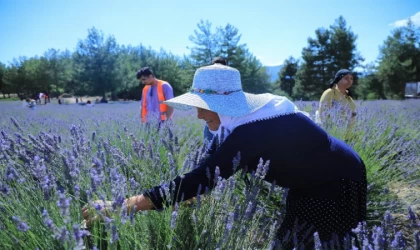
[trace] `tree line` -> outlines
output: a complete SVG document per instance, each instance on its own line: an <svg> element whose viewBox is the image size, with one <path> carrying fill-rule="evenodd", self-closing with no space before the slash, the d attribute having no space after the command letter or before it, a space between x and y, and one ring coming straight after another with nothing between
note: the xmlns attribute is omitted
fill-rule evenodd
<svg viewBox="0 0 420 250"><path fill-rule="evenodd" d="M189 55L179 56L169 53L162 49L158 51L140 44L136 46L119 45L113 35L104 36L103 32L94 27L88 30L87 37L78 41L75 51L50 49L41 56L16 58L8 66L0 62L0 90L5 98L14 92L21 98L31 97L40 92L46 93L53 98L65 93L78 96L87 95L98 95L115 99L140 99L142 86L134 76L139 67L148 66L154 70L156 77L170 82L174 89L175 95L185 93L190 86L196 69L209 64L214 56L222 56L226 58L229 66L235 67L240 71L244 90L253 93L271 92L276 94L285 95L294 100L318 100L337 70L344 68L356 70L354 94L359 99L404 99L405 82L420 81L420 28L409 21L407 26L395 28L381 46L377 64L363 64L364 59L356 49L357 36L347 24L344 18L340 15L329 28L318 28L315 32L315 36L308 38L307 45L302 51L301 58L289 57L284 63L277 81L272 83L266 69L241 40L241 35L236 27L230 24L213 28L210 21L200 21L189 39L193 44L189 48Z"/></svg>

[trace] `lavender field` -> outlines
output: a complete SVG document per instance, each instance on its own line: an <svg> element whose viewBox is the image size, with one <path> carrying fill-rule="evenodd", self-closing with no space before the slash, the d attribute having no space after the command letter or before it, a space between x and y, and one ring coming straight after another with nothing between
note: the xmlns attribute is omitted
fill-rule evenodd
<svg viewBox="0 0 420 250"><path fill-rule="evenodd" d="M31 109L23 106L21 102L0 102L0 249L272 249L276 242L275 233L282 220L284 198L288 192L263 181L264 172L260 171L249 176L250 184L245 184L240 172L228 180L219 180L213 191L188 202L160 211L148 211L129 215L121 205L124 198L139 193L156 185L165 183L173 178L194 168L204 155L203 138L203 123L195 118L195 112L175 112L174 120L158 131L154 123L146 126L139 121L139 102L105 104L88 107L74 104L68 105L47 104ZM341 250L358 246L364 249L420 249L420 100L404 101L385 101L359 102L357 120L348 142L361 156L368 169L368 221L354 229L358 240L347 239ZM80 210L87 202L99 199L113 201L112 213L106 215L104 221L86 230ZM338 119L327 130L337 137L344 139L346 132L345 125ZM295 102L299 107L313 115L318 106L316 102ZM331 242L323 246L317 244L317 249L340 249ZM305 248L296 242L298 250Z"/></svg>

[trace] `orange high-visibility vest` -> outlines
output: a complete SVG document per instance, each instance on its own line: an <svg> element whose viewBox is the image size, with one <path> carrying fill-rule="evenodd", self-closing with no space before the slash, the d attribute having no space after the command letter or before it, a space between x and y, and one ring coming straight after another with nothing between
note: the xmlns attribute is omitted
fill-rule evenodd
<svg viewBox="0 0 420 250"><path fill-rule="evenodd" d="M165 101L165 98L162 85L163 81L159 80L157 85L157 89L159 105L160 118L163 121L167 119L166 114L168 107L167 105L162 102ZM143 89L142 98L142 113L141 118L143 123L146 122L147 108L146 100L147 96L147 93L150 88L150 85L146 85Z"/></svg>

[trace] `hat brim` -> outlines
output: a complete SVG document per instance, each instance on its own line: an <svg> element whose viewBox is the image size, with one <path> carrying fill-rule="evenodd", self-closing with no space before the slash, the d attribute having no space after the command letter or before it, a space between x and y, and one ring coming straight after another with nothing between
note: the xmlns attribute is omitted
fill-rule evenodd
<svg viewBox="0 0 420 250"><path fill-rule="evenodd" d="M246 115L252 113L265 105L273 99L273 95L267 94L252 94L240 91L242 92L237 92L226 95L195 93L187 93L165 101L164 103L176 109L184 110L188 110L194 107L202 108L208 110L224 115L235 117Z"/></svg>

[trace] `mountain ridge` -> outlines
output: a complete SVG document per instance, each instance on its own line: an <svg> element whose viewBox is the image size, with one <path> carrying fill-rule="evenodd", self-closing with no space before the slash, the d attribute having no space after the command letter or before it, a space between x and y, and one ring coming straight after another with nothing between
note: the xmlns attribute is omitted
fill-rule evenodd
<svg viewBox="0 0 420 250"><path fill-rule="evenodd" d="M278 74L281 70L283 66L284 65L275 65L271 66L263 66L266 70L267 73L270 77L270 82L273 83L278 79Z"/></svg>

